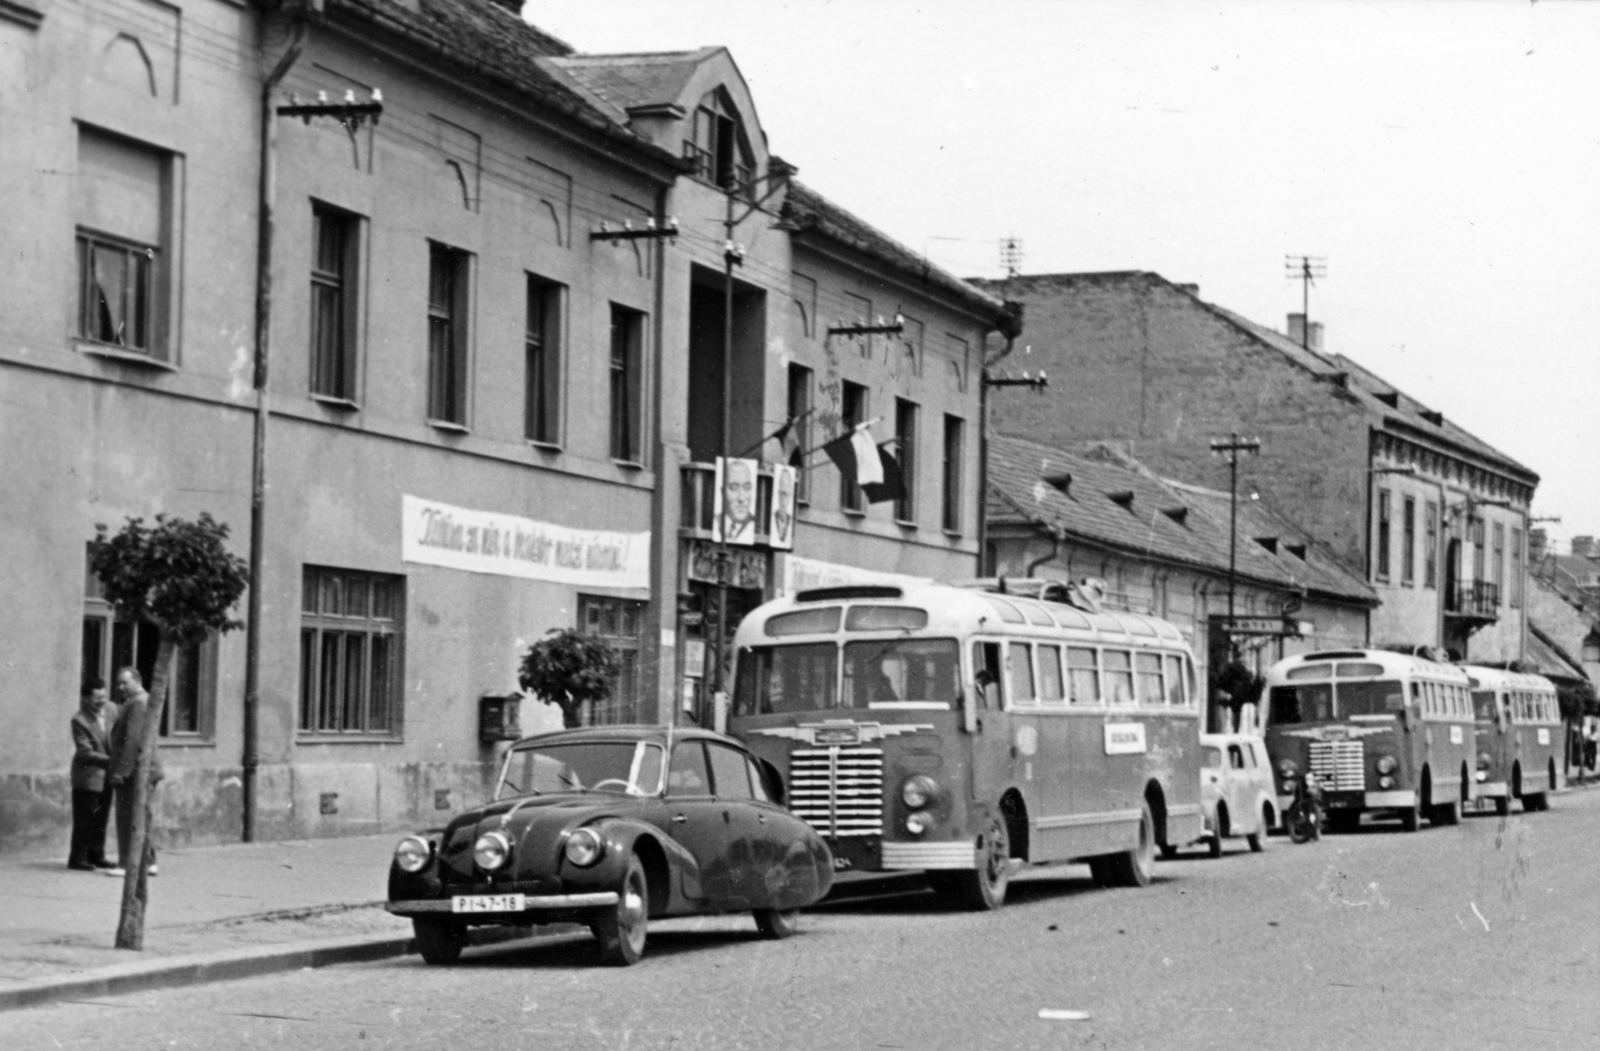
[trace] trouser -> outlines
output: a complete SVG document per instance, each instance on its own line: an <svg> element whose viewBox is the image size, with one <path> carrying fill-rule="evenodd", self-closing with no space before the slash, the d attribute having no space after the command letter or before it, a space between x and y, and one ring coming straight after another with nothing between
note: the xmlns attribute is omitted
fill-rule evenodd
<svg viewBox="0 0 1600 1051"><path fill-rule="evenodd" d="M112 808L112 790L109 786L103 790L72 789L72 810L73 818L68 863L72 865L91 865L105 862L106 839Z"/></svg>
<svg viewBox="0 0 1600 1051"><path fill-rule="evenodd" d="M125 869L131 867L133 860L131 856L132 846L132 829L134 804L132 786L126 783L116 788L115 808L116 812L119 865ZM151 829L147 827L145 856L151 864L155 864L156 856ZM153 792L155 787L151 784L149 791Z"/></svg>

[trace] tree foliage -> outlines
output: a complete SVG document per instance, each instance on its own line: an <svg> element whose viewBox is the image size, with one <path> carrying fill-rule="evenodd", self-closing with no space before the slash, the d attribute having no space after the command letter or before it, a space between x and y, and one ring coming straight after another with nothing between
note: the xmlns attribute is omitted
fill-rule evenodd
<svg viewBox="0 0 1600 1051"><path fill-rule="evenodd" d="M144 908L148 899L147 873L153 855L149 848L150 787L157 736L175 654L179 648L204 641L212 633L226 633L244 625L228 615L250 582L247 561L225 549L229 528L203 511L195 523L158 513L153 529L140 518L130 518L116 535L107 537L107 526L99 525L89 550L91 569L99 580L104 595L124 620L150 623L158 629L159 641L141 739L133 745L139 750L131 778L117 786L117 792L131 792L130 854L116 938L117 948L143 949Z"/></svg>
<svg viewBox="0 0 1600 1051"><path fill-rule="evenodd" d="M603 639L583 634L575 628L558 628L549 630L545 637L531 646L522 661L519 672L519 685L545 703L559 706L563 714L563 724L568 727L580 726L579 715L583 704L604 699L610 695L612 681L620 669L620 661L614 649Z"/></svg>
<svg viewBox="0 0 1600 1051"><path fill-rule="evenodd" d="M1250 670L1242 661L1230 660L1213 670L1210 679L1211 694L1214 702L1228 709L1233 713L1234 725L1238 725L1239 712L1244 705L1258 702L1265 683L1264 678Z"/></svg>

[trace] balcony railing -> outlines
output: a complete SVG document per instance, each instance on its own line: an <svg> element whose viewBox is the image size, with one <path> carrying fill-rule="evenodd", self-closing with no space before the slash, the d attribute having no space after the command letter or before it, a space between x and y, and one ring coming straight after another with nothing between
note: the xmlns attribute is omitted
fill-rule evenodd
<svg viewBox="0 0 1600 1051"><path fill-rule="evenodd" d="M710 464L690 463L682 465L682 518L680 524L682 536L703 539L713 539L715 499L715 466ZM755 521L756 525L755 541L757 545L769 544L767 527L770 520L774 480L770 463L760 463L756 483Z"/></svg>
<svg viewBox="0 0 1600 1051"><path fill-rule="evenodd" d="M1447 595L1446 613L1451 616L1490 621L1497 620L1500 601L1499 585L1481 581L1458 582L1452 592Z"/></svg>

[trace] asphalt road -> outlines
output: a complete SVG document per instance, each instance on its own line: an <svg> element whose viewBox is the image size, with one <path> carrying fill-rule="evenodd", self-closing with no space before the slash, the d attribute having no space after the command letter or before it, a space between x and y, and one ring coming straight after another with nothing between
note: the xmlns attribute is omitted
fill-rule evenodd
<svg viewBox="0 0 1600 1051"><path fill-rule="evenodd" d="M1095 890L1080 865L1020 877L1004 910L984 915L941 910L927 894L912 893L827 905L807 913L800 935L783 942L760 941L748 916L656 924L642 964L623 970L595 967L586 936L472 950L453 968L428 968L415 957L0 1014L0 1048L161 1049L266 1048L457 1049L1004 1048L1363 1049L1600 1049L1600 790L1559 795L1548 814L1469 815L1461 826L1407 833L1375 827L1299 847L1274 837L1263 855L1250 855L1240 840L1218 861L1195 851L1158 864L1156 882L1143 890ZM1078 1012L1086 1018L1041 1018L1040 1011Z"/></svg>

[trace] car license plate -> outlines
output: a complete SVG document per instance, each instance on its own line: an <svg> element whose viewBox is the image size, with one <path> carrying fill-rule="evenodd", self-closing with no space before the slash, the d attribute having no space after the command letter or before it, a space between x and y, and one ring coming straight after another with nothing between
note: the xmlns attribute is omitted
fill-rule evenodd
<svg viewBox="0 0 1600 1051"><path fill-rule="evenodd" d="M525 896L521 894L499 894L495 895L453 895L451 900L453 913L505 912L521 911L525 910Z"/></svg>

